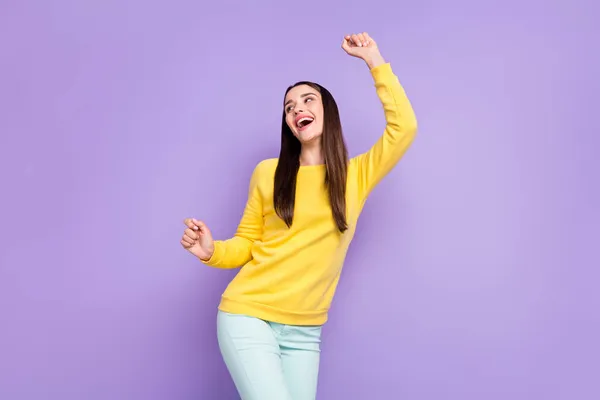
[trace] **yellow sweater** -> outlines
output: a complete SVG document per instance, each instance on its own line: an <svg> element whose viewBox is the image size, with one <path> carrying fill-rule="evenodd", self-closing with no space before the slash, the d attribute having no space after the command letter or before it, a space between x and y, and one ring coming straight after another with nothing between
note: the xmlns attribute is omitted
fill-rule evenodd
<svg viewBox="0 0 600 400"><path fill-rule="evenodd" d="M215 252L205 264L218 268L233 268L242 267L223 293L219 309L226 312L244 314L279 323L301 325L321 325L327 321L328 312L339 280L348 247L353 237L359 215L370 192L401 158L415 137L417 124L413 109L389 63L371 69L377 94L382 104L387 124L384 133L368 152L352 158L349 163L347 186L347 222L350 228L343 234L339 233L332 215L324 182L325 170L323 165L301 166L298 174L294 219L291 229L276 215L273 202L273 183L277 159L267 159L257 165L251 177L248 201L236 233L230 240L215 241Z"/></svg>

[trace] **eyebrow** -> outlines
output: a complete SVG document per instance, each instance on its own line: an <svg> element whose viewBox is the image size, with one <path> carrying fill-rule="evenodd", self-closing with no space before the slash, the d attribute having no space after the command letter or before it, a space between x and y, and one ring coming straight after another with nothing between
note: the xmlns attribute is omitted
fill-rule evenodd
<svg viewBox="0 0 600 400"><path fill-rule="evenodd" d="M317 96L317 94L312 92L307 92L309 93L305 93L300 96L302 98L307 97L305 96L313 95ZM285 106L289 103L293 101L292 99L291 99L286 102L285 102L284 106Z"/></svg>

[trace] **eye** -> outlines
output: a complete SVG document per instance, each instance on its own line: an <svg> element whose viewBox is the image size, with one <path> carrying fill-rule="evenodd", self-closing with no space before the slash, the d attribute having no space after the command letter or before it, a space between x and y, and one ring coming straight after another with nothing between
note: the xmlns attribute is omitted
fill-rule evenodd
<svg viewBox="0 0 600 400"><path fill-rule="evenodd" d="M306 98L305 102L309 102L309 101L313 100L313 99L309 97L307 98Z"/></svg>

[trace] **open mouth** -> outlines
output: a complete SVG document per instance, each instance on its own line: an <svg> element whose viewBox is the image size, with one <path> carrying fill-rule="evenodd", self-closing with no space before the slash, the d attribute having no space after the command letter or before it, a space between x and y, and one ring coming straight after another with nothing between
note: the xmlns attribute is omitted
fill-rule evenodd
<svg viewBox="0 0 600 400"><path fill-rule="evenodd" d="M309 126L314 120L313 118L309 117L302 117L304 118L300 118L296 123L296 124L300 131L301 130L302 130Z"/></svg>

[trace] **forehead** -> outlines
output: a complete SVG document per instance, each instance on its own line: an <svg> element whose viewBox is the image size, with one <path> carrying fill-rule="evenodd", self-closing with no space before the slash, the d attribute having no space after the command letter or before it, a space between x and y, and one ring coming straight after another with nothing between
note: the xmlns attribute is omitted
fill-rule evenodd
<svg viewBox="0 0 600 400"><path fill-rule="evenodd" d="M305 84L303 84L295 87L289 90L290 91L286 94L284 102L287 102L291 100L295 100L307 94L313 94L318 96L320 94L317 90L310 86Z"/></svg>

